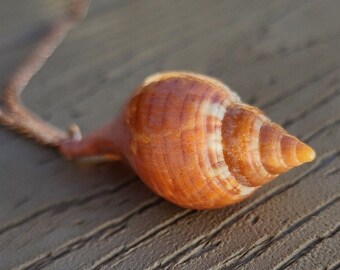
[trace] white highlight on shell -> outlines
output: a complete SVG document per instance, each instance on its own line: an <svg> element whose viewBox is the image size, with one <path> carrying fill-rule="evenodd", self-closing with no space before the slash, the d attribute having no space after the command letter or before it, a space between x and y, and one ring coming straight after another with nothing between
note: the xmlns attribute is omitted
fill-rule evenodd
<svg viewBox="0 0 340 270"><path fill-rule="evenodd" d="M221 125L219 129L215 129L207 134L208 149L214 151L215 155L222 165L220 163L220 166L213 168L214 177L218 179L225 179L226 181L224 184L227 189L234 189L227 179L233 177L224 159L222 144L222 138ZM227 107L228 103L224 102L222 104L218 103L212 103L204 102L200 108L200 113L208 117L210 116L217 117L218 121L222 121L226 112ZM259 187L254 187L246 186L242 184L237 181L237 187L239 190L239 196L246 196L250 194L255 191ZM255 127L259 132L263 122L263 118L262 121L255 123ZM258 141L253 142L254 146L258 148Z"/></svg>
<svg viewBox="0 0 340 270"><path fill-rule="evenodd" d="M249 159L253 159L255 164L256 168L253 168L254 171L256 169L259 173L265 177L267 177L271 174L266 170L261 161L260 150L260 142L259 144L260 132L261 128L267 119L265 118L257 117L259 118L256 118L253 124L253 128L255 132L255 134L252 138L252 140L248 141L248 147L247 145L248 153L248 157Z"/></svg>
<svg viewBox="0 0 340 270"><path fill-rule="evenodd" d="M199 106L199 114L204 115L206 115L206 113L209 109L210 103L209 105L209 101L204 101L206 100L202 101L200 105Z"/></svg>
<svg viewBox="0 0 340 270"><path fill-rule="evenodd" d="M223 164L223 166L220 166L216 168L213 168L213 170L215 175L219 175L226 179L230 177L231 175L231 174L227 166L225 165L227 164Z"/></svg>
<svg viewBox="0 0 340 270"><path fill-rule="evenodd" d="M212 169L214 174L213 177L219 179L224 179L227 181L223 184L229 189L233 188L227 180L232 176L227 165L225 162L223 152L222 144L222 140L221 125L219 125L223 119L226 111L226 107L223 102L222 104L219 103L214 103L204 102L205 104L200 109L203 116L208 117L213 117L217 118L216 124L214 129L207 133L207 139L206 137L208 151L212 151L214 153L215 161L219 163L219 167L213 167Z"/></svg>
<svg viewBox="0 0 340 270"><path fill-rule="evenodd" d="M239 194L242 196L245 196L250 194L255 191L258 187L251 187L239 184L240 192Z"/></svg>
<svg viewBox="0 0 340 270"><path fill-rule="evenodd" d="M223 158L223 154L222 141L221 143L222 138L218 134L212 133L210 133L207 139L208 143L208 148L213 150L218 154L220 154Z"/></svg>
<svg viewBox="0 0 340 270"><path fill-rule="evenodd" d="M209 149L213 150L218 160L221 160L223 157L222 139L221 130L221 126L219 126L218 129L218 133L216 129L215 129L210 132L207 132L207 139L208 149ZM218 122L222 121L224 117L226 110L225 106L224 108L220 103L215 103L203 102L206 103L203 107L200 108L202 114L207 117L216 117Z"/></svg>
<svg viewBox="0 0 340 270"><path fill-rule="evenodd" d="M208 110L206 114L209 116L217 117L220 121L222 121L224 117L226 110L226 108L220 104L216 103L214 103L209 105Z"/></svg>

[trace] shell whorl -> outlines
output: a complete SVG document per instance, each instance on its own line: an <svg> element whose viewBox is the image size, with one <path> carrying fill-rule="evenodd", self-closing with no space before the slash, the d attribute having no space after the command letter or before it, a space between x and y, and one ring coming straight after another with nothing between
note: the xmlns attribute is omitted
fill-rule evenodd
<svg viewBox="0 0 340 270"><path fill-rule="evenodd" d="M222 131L223 141L224 156L232 174L242 183L248 186L260 186L292 168L314 159L315 155L314 151L295 137L290 135L278 125L272 122L258 109L244 104L235 103L229 106L224 119Z"/></svg>
<svg viewBox="0 0 340 270"><path fill-rule="evenodd" d="M221 82L206 76L182 72L168 72L154 75L146 79L131 99L125 112L125 121L129 134L129 144L125 156L144 182L156 193L181 206L189 208L202 209L217 208L237 202L248 196L259 186L272 179L282 172L301 163L301 157L294 152L295 158L281 156L290 155L291 148L306 149L296 142L296 138L288 135L280 128L271 122L257 109L242 103L237 95ZM269 139L272 148L265 145ZM280 145L280 151L276 153L277 145Z"/></svg>

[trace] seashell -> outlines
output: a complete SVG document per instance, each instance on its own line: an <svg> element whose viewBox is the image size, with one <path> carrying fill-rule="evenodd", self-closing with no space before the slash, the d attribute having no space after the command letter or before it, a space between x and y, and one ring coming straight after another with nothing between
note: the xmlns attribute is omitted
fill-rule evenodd
<svg viewBox="0 0 340 270"><path fill-rule="evenodd" d="M119 119L79 141L72 140L63 142L60 146L61 154L72 159L94 155L101 155L113 159L122 159L128 162L148 187L159 195L176 204L186 208L203 209L219 208L245 199L259 187L292 168L314 159L315 155L313 149L289 134L279 126L270 121L259 109L242 103L239 97L226 86L215 79L202 75L184 72L168 72L150 76L138 88L127 104Z"/></svg>
<svg viewBox="0 0 340 270"><path fill-rule="evenodd" d="M0 112L0 123L28 136L45 145L56 147L65 158L74 159L97 156L107 160L122 160L127 161L148 187L159 195L179 206L196 209L210 209L222 207L238 202L246 198L259 187L292 168L313 160L315 156L314 150L269 120L259 109L242 103L238 95L221 82L208 76L184 72L169 72L156 74L149 77L138 87L135 93L126 104L123 111L119 117L102 128L82 138L78 127L74 125L69 128L69 134L47 123L25 108L20 100L20 95L32 77L41 67L70 29L84 17L87 9L86 1L74 0L71 4L69 15L54 24L49 33L40 41L24 63L10 79L4 90L4 105Z"/></svg>

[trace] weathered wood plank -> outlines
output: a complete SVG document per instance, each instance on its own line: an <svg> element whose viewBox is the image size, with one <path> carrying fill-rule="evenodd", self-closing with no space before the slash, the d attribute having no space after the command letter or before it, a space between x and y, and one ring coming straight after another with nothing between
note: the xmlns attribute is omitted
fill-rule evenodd
<svg viewBox="0 0 340 270"><path fill-rule="evenodd" d="M307 269L329 266L335 269L338 264L339 180L340 89L339 57L340 39L338 13L340 2L335 0L298 1L294 0L274 1L269 0L195 1L127 1L95 0L92 5L88 18L74 30L23 94L27 105L46 119L62 127L76 121L86 133L117 114L124 101L145 76L161 70L182 69L206 73L225 81L240 94L243 100L261 107L273 119L282 124L292 133L306 139L318 151L318 160L314 163L295 170L259 190L254 197L240 204L224 209L206 212L181 209L156 197L140 182L126 166L119 164L84 167L64 161L54 152L36 145L0 128L0 270L15 267L23 269L91 269L115 267L124 269L159 268L194 269L243 267L252 269L265 265L278 268ZM45 23L55 16L61 14L68 1L17 0L0 3L0 79L2 83L45 29Z"/></svg>

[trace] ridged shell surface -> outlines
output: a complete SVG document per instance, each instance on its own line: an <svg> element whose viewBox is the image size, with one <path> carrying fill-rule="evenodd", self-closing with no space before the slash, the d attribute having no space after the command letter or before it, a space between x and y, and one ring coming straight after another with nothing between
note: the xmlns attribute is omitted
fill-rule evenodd
<svg viewBox="0 0 340 270"><path fill-rule="evenodd" d="M230 92L225 86L209 78L184 73L179 76L175 76L170 73L152 77L146 80L141 89L132 99L129 107L128 120L132 135L130 143L130 148L133 154L136 170L139 175L152 190L169 200L184 207L202 209L222 206L233 203L251 192L255 189L238 183L230 172L223 155L221 131L222 123L227 107L233 102L239 101L238 97Z"/></svg>
<svg viewBox="0 0 340 270"><path fill-rule="evenodd" d="M242 104L238 96L227 87L218 81L209 77L195 74L179 72L152 75L144 81L130 101L125 112L125 122L129 130L129 144L127 158L143 181L155 192L170 201L183 207L198 209L206 209L222 207L239 201L250 195L258 186L274 178L280 171L270 167L271 159L265 155L273 155L272 149L261 149L261 127L271 122L260 111L253 107ZM270 140L265 143L276 146L278 143L269 133L264 135ZM280 141L284 130L275 126L280 132ZM263 164L262 159L270 159Z"/></svg>

